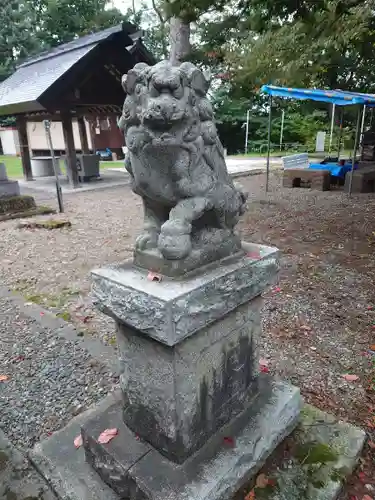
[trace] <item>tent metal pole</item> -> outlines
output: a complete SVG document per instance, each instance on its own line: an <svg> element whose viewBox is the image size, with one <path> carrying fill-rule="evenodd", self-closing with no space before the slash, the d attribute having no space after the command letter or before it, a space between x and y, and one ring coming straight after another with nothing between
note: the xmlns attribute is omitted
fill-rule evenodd
<svg viewBox="0 0 375 500"><path fill-rule="evenodd" d="M361 125L360 137L359 142L359 146L361 150L361 155L362 157L363 147L364 130L365 120L366 111L367 111L366 105L364 105L363 110Z"/></svg>
<svg viewBox="0 0 375 500"><path fill-rule="evenodd" d="M343 131L343 122L344 108L342 105L341 109L340 120L340 128L339 139L338 148L338 152L337 157L338 155L338 162L340 158L341 146Z"/></svg>
<svg viewBox="0 0 375 500"><path fill-rule="evenodd" d="M266 192L268 192L269 188L269 179L270 159L270 155L271 139L271 135L272 115L272 95L270 95L269 100L269 109L268 130L268 142L267 157L266 178Z"/></svg>
<svg viewBox="0 0 375 500"><path fill-rule="evenodd" d="M349 192L348 190L349 197L351 196L352 188L353 176L355 161L356 154L358 146L360 131L361 120L361 116L362 110L364 113L364 105L363 108L359 107L357 120L356 133L354 147L353 151L352 164L350 175L349 188Z"/></svg>
<svg viewBox="0 0 375 500"><path fill-rule="evenodd" d="M332 143L333 137L334 124L335 114L335 110L336 106L334 102L332 105L332 111L331 128L330 132L329 149L329 155L331 152Z"/></svg>
<svg viewBox="0 0 375 500"><path fill-rule="evenodd" d="M247 112L246 117L245 138L245 155L247 154L248 150L248 143L249 125L250 111L248 108Z"/></svg>
<svg viewBox="0 0 375 500"><path fill-rule="evenodd" d="M284 127L285 115L285 111L283 108L282 113L281 125L280 136L280 152L282 149L283 137Z"/></svg>

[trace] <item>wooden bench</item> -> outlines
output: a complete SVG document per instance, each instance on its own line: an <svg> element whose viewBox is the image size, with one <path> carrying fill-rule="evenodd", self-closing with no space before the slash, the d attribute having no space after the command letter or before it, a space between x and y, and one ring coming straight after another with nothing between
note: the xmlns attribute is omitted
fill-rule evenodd
<svg viewBox="0 0 375 500"><path fill-rule="evenodd" d="M355 193L368 193L375 192L375 163L367 164L367 166L363 166L363 163L360 163L358 169L353 171L352 192ZM345 182L344 189L347 193L349 190L351 172L347 172L345 178Z"/></svg>
<svg viewBox="0 0 375 500"><path fill-rule="evenodd" d="M290 188L298 187L303 188L309 188L317 190L326 191L330 190L330 186L331 178L330 172L326 170L304 169L295 169L289 168L284 170L283 179L283 187Z"/></svg>
<svg viewBox="0 0 375 500"><path fill-rule="evenodd" d="M302 153L300 154L291 155L283 157L282 156L282 161L284 170L287 169L308 169L309 167L309 162L308 153Z"/></svg>

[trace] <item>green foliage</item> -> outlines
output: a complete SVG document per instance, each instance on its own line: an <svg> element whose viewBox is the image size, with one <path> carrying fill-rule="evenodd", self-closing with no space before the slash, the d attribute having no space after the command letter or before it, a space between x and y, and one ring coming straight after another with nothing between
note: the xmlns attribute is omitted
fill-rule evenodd
<svg viewBox="0 0 375 500"><path fill-rule="evenodd" d="M113 8L106 11L106 0L76 0L72 3L71 0L27 0L34 9L37 20L38 28L35 34L42 48L47 48L56 46L62 43L68 42L79 36L101 30L122 22L126 17L118 10Z"/></svg>
<svg viewBox="0 0 375 500"><path fill-rule="evenodd" d="M252 28L245 38L238 37L238 44L227 49L227 63L234 69L236 82L243 89L250 89L269 82L292 86L305 86L312 85L336 88L367 90L374 88L374 70L372 62L375 55L375 14L372 3L362 0L322 0L318 2L302 2L305 6L292 12L290 1L278 2L271 8L270 2L258 0L255 4L263 4L268 14L268 23L263 17L258 25L252 23ZM280 9L283 3L284 10Z"/></svg>
<svg viewBox="0 0 375 500"><path fill-rule="evenodd" d="M33 35L34 29L34 15L27 2L19 0L0 0L0 82L6 78L14 71L17 60L26 56L31 52L35 50L37 43Z"/></svg>

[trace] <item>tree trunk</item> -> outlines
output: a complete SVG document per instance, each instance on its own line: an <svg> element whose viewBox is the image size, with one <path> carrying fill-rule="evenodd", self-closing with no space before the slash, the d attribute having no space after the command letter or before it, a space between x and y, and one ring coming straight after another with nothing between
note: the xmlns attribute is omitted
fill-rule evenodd
<svg viewBox="0 0 375 500"><path fill-rule="evenodd" d="M186 24L180 18L176 17L172 17L170 21L170 61L173 65L177 65L181 62L186 59L189 54L191 49L190 42L190 24Z"/></svg>

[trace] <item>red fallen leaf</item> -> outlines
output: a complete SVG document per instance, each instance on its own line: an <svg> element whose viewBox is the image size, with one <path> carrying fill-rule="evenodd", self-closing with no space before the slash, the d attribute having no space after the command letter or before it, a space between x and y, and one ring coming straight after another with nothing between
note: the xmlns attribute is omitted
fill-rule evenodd
<svg viewBox="0 0 375 500"><path fill-rule="evenodd" d="M362 498L362 500L373 500L373 497L370 496L366 494L366 496L365 494Z"/></svg>
<svg viewBox="0 0 375 500"><path fill-rule="evenodd" d="M105 430L100 434L98 438L98 442L102 444L106 444L110 442L118 433L118 429L116 428L112 428L114 429L107 429Z"/></svg>
<svg viewBox="0 0 375 500"><path fill-rule="evenodd" d="M345 374L341 376L347 381L350 382L359 380L359 376L351 374Z"/></svg>
<svg viewBox="0 0 375 500"><path fill-rule="evenodd" d="M366 475L364 472L360 472L359 471L358 476L361 481L366 481L367 476Z"/></svg>
<svg viewBox="0 0 375 500"><path fill-rule="evenodd" d="M368 310L372 310L374 308L372 306L368 306L367 308Z"/></svg>
<svg viewBox="0 0 375 500"><path fill-rule="evenodd" d="M276 287L273 289L273 293L278 293L282 290L281 289L280 287Z"/></svg>
<svg viewBox="0 0 375 500"><path fill-rule="evenodd" d="M251 258L255 260L259 260L260 258L261 257L259 252L249 252L248 254L247 252L247 257Z"/></svg>
<svg viewBox="0 0 375 500"><path fill-rule="evenodd" d="M40 312L40 316L44 316L46 314L44 312Z"/></svg>
<svg viewBox="0 0 375 500"><path fill-rule="evenodd" d="M148 274L147 278L149 281L160 282L162 281L162 277L161 275L150 271Z"/></svg>
<svg viewBox="0 0 375 500"><path fill-rule="evenodd" d="M267 366L261 365L260 367L260 371L264 373L269 373L270 370L269 369Z"/></svg>
<svg viewBox="0 0 375 500"><path fill-rule="evenodd" d="M14 358L14 362L18 362L26 360L24 359L26 358L22 355L20 355Z"/></svg>
<svg viewBox="0 0 375 500"><path fill-rule="evenodd" d="M82 437L83 436L79 435L74 439L74 445L76 449L80 448L83 444Z"/></svg>
<svg viewBox="0 0 375 500"><path fill-rule="evenodd" d="M0 375L0 382L7 381L9 380L9 376L7 375Z"/></svg>
<svg viewBox="0 0 375 500"><path fill-rule="evenodd" d="M255 498L255 492L253 488L245 497L244 500L254 500Z"/></svg>
<svg viewBox="0 0 375 500"><path fill-rule="evenodd" d="M140 436L137 434L135 434L135 438L138 442L140 440Z"/></svg>
<svg viewBox="0 0 375 500"><path fill-rule="evenodd" d="M224 437L223 439L224 443L233 447L234 445L235 447L235 442L233 438L231 437Z"/></svg>

